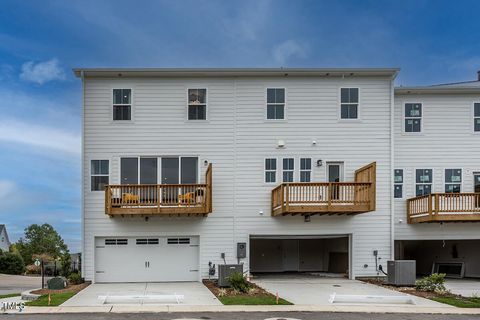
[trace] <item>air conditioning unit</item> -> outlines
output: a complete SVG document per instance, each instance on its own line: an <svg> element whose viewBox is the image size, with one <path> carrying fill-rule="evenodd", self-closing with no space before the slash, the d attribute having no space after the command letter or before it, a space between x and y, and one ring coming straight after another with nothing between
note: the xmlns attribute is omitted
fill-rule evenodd
<svg viewBox="0 0 480 320"><path fill-rule="evenodd" d="M396 260L394 261L387 261L387 272L388 276L387 279L389 284L397 286L411 286L415 285L416 277L416 260Z"/></svg>
<svg viewBox="0 0 480 320"><path fill-rule="evenodd" d="M218 286L221 287L229 287L230 285L229 281L227 279L230 275L236 272L242 273L243 275L243 264L224 264L222 265L218 265Z"/></svg>

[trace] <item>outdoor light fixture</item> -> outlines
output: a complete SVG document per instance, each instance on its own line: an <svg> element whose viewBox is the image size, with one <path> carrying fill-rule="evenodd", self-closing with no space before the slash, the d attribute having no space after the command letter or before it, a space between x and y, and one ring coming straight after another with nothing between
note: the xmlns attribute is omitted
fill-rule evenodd
<svg viewBox="0 0 480 320"><path fill-rule="evenodd" d="M320 158L319 161L318 159L316 163L317 167L321 167L323 164L323 162Z"/></svg>
<svg viewBox="0 0 480 320"><path fill-rule="evenodd" d="M204 166L208 166L208 160L204 160Z"/></svg>
<svg viewBox="0 0 480 320"><path fill-rule="evenodd" d="M284 148L285 146L285 141L283 140L278 140L277 143L277 147L280 148Z"/></svg>
<svg viewBox="0 0 480 320"><path fill-rule="evenodd" d="M305 215L304 218L304 222L308 223L309 222L311 221L310 215Z"/></svg>

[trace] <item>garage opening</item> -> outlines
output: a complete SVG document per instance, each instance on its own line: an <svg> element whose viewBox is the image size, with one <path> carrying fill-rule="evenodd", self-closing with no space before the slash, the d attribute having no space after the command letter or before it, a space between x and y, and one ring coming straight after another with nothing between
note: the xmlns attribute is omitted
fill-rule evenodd
<svg viewBox="0 0 480 320"><path fill-rule="evenodd" d="M321 275L349 277L349 236L250 236L250 273L317 273Z"/></svg>
<svg viewBox="0 0 480 320"><path fill-rule="evenodd" d="M478 254L478 249L480 246L480 240L397 240L395 243L395 259L399 259L416 260L416 268L417 276L424 276L433 273L446 273L448 278L461 278L465 277L480 278L480 258Z"/></svg>

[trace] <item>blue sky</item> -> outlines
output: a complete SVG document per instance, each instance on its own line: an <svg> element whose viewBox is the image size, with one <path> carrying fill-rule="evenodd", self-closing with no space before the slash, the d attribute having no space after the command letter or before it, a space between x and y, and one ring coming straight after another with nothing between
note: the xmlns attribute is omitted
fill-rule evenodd
<svg viewBox="0 0 480 320"><path fill-rule="evenodd" d="M203 1L4 1L0 13L0 195L0 223L6 223L12 240L17 240L30 223L51 223L61 234L74 252L80 248L80 132L81 84L70 72L73 67L359 67L398 67L402 70L396 82L400 85L418 85L473 80L480 67L480 28L478 24L479 1L426 1L418 0L396 1L285 1L277 0L235 1L231 0Z"/></svg>

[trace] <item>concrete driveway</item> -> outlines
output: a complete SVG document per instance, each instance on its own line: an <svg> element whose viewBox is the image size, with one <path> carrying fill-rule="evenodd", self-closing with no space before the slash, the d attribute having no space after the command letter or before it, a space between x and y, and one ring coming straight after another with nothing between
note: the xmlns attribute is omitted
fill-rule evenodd
<svg viewBox="0 0 480 320"><path fill-rule="evenodd" d="M476 297L480 296L480 279L465 278L463 279L446 279L445 284L446 289L451 291L452 293L461 295L467 297L472 297L476 296Z"/></svg>
<svg viewBox="0 0 480 320"><path fill-rule="evenodd" d="M327 306L332 304L329 301L331 295L335 293L338 295L363 295L386 296L404 296L413 297L415 304L428 307L446 307L446 305L442 304L426 299L409 295L374 285L365 283L357 280L352 280L341 278L328 278L305 275L269 275L254 278L252 281L273 294L279 293L279 296L297 305L320 305ZM354 303L347 303L353 305Z"/></svg>
<svg viewBox="0 0 480 320"><path fill-rule="evenodd" d="M172 282L168 283L96 283L89 286L65 302L62 306L91 306L114 305L108 302L104 304L98 297L107 295L112 296L147 295L183 295L184 299L181 305L221 305L221 302L200 282ZM171 302L161 303L157 301L147 302L135 301L127 301L127 300L113 304L127 304L131 305L140 304L176 304L176 302Z"/></svg>
<svg viewBox="0 0 480 320"><path fill-rule="evenodd" d="M34 289L41 288L41 277L35 276L24 276L14 275L0 274L0 295L7 294L16 293L20 293L24 291ZM45 277L45 286L46 284L46 280L50 278Z"/></svg>

